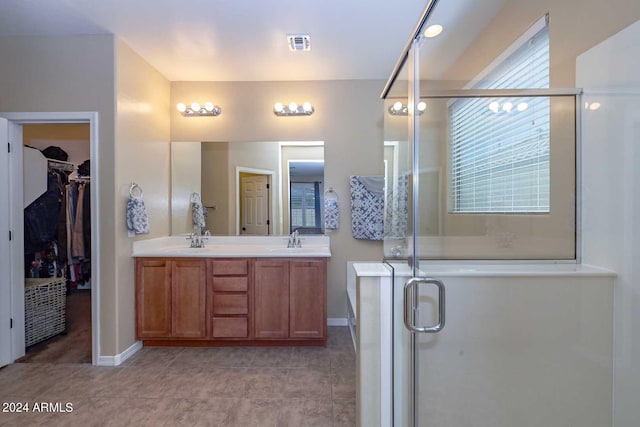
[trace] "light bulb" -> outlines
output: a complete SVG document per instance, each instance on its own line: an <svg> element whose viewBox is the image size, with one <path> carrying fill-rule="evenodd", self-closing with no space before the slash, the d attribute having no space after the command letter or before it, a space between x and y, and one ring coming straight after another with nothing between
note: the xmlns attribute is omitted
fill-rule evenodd
<svg viewBox="0 0 640 427"><path fill-rule="evenodd" d="M195 102L194 101L191 105L191 110L192 108L193 112L199 112L201 108L199 103Z"/></svg>
<svg viewBox="0 0 640 427"><path fill-rule="evenodd" d="M529 105L525 102L520 102L522 103L518 103L517 107L516 107L518 111L522 112L523 111L527 110L528 106Z"/></svg>
<svg viewBox="0 0 640 427"><path fill-rule="evenodd" d="M177 110L182 113L186 111L186 105L183 103L178 103L177 106Z"/></svg>
<svg viewBox="0 0 640 427"><path fill-rule="evenodd" d="M510 102L505 102L502 107L505 112L511 112L512 108L513 108L513 104Z"/></svg>
<svg viewBox="0 0 640 427"><path fill-rule="evenodd" d="M589 102L585 102L584 107L586 109L590 108L589 107Z"/></svg>
<svg viewBox="0 0 640 427"><path fill-rule="evenodd" d="M428 38L432 38L438 36L443 30L443 29L442 25L436 24L435 24L428 27L427 28L424 33L424 36Z"/></svg>
<svg viewBox="0 0 640 427"><path fill-rule="evenodd" d="M590 106L589 107L590 110L596 110L600 108L601 107L601 103L597 102L592 102Z"/></svg>
<svg viewBox="0 0 640 427"><path fill-rule="evenodd" d="M426 108L427 105L426 104L424 101L420 101L417 105L417 110L421 112L423 112Z"/></svg>
<svg viewBox="0 0 640 427"><path fill-rule="evenodd" d="M207 102L204 107L208 112L212 112L214 110L214 106L213 103L209 102Z"/></svg>
<svg viewBox="0 0 640 427"><path fill-rule="evenodd" d="M279 113L283 111L284 107L282 103L278 102L274 104L274 111L278 112Z"/></svg>
<svg viewBox="0 0 640 427"><path fill-rule="evenodd" d="M305 102L303 105L303 110L308 113L312 111L312 106L310 102Z"/></svg>
<svg viewBox="0 0 640 427"><path fill-rule="evenodd" d="M489 106L490 111L497 113L499 110L499 103L496 101L494 101L490 103Z"/></svg>
<svg viewBox="0 0 640 427"><path fill-rule="evenodd" d="M293 102L291 102L288 107L289 107L290 112L294 112L297 111L298 107L297 103Z"/></svg>
<svg viewBox="0 0 640 427"><path fill-rule="evenodd" d="M398 101L394 103L392 109L397 112L401 111L402 107L402 103L399 101Z"/></svg>

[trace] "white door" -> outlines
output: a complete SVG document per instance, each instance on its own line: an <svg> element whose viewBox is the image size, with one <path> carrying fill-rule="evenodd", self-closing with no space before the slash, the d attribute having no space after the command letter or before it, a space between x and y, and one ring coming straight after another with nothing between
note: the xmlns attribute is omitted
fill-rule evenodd
<svg viewBox="0 0 640 427"><path fill-rule="evenodd" d="M8 135L8 120L0 118L0 172L1 176L0 183L0 271L2 275L0 279L0 367L8 364L12 362L11 357L11 282L10 277L11 265L9 231L10 227L9 217L10 197L9 154L7 149L9 140Z"/></svg>
<svg viewBox="0 0 640 427"><path fill-rule="evenodd" d="M240 181L242 202L241 207L241 227L240 234L253 235L268 235L269 231L268 204L268 177L265 175L242 177Z"/></svg>

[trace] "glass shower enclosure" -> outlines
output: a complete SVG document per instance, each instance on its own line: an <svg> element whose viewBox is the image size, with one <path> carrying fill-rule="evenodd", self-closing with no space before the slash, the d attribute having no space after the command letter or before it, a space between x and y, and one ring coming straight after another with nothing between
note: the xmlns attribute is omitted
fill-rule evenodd
<svg viewBox="0 0 640 427"><path fill-rule="evenodd" d="M600 399L596 395L576 399L576 390L595 386L580 374L601 367L584 354L576 356L572 348L584 345L579 337L558 337L557 322L563 327L581 312L551 304L545 310L544 302L573 283L559 283L521 273L521 265L566 265L573 269L580 258L578 196L580 90L554 88L554 63L550 59L549 16L540 16L521 29L498 25L500 13L510 1L469 2L464 0L429 1L381 96L384 100L386 197L384 257L394 273L394 383L393 426L518 426L549 425L550 420L582 422L575 414ZM488 265L517 272L517 280L484 274ZM561 381L572 380L572 390L564 390ZM589 350L598 355L607 345ZM522 382L531 382L528 391Z"/></svg>

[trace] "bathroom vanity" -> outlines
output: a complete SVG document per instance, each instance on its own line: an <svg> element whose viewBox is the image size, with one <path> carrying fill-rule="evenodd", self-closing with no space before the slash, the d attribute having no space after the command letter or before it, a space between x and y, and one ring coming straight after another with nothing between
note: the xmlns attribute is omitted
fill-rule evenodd
<svg viewBox="0 0 640 427"><path fill-rule="evenodd" d="M327 259L330 255L328 237L312 237L300 248L287 248L280 242L281 238L223 238L212 238L206 248L190 248L174 238L162 238L161 242L141 241L134 249L136 268L136 335L146 345L176 345L211 346L234 345L324 345L326 341L326 277Z"/></svg>

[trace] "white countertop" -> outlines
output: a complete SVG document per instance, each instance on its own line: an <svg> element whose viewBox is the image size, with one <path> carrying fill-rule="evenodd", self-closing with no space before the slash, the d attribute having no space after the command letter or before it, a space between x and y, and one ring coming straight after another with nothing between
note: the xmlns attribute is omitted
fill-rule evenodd
<svg viewBox="0 0 640 427"><path fill-rule="evenodd" d="M302 248L286 248L288 236L210 236L204 248L189 248L190 243L187 236L171 236L135 241L133 245L132 257L209 257L228 258L239 257L243 258L264 257L331 257L329 236L301 236Z"/></svg>

